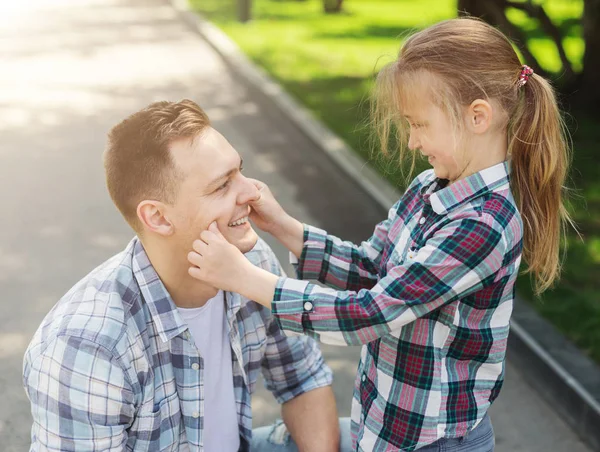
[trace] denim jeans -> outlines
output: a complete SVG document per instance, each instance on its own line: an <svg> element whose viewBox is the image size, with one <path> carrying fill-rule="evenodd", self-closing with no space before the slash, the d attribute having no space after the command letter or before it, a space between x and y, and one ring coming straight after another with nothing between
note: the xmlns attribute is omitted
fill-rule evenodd
<svg viewBox="0 0 600 452"><path fill-rule="evenodd" d="M298 452L298 448L289 434L285 426L281 421L272 426L258 428L253 430L251 447L250 448L251 452ZM350 418L340 418L340 452L350 452L352 449L352 445L350 429Z"/></svg>
<svg viewBox="0 0 600 452"><path fill-rule="evenodd" d="M478 426L473 430L469 432L466 436L459 438L443 438L429 445L417 450L419 452L494 452L495 440L494 433L491 421L487 413Z"/></svg>

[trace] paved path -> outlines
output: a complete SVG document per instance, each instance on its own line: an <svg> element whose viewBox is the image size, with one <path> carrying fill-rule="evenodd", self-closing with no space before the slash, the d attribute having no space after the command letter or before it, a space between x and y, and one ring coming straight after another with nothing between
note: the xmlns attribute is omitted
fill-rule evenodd
<svg viewBox="0 0 600 452"><path fill-rule="evenodd" d="M69 287L99 263L120 250L132 236L105 193L100 157L108 129L128 114L156 100L190 98L203 105L217 126L243 154L247 173L267 181L288 209L297 217L355 241L366 238L384 214L362 191L343 178L331 162L266 100L227 70L218 55L180 20L172 8L161 0L31 0L3 2L0 7L0 198L1 211L0 260L0 442L0 452L21 452L27 450L30 424L29 406L20 383L23 351L45 313ZM587 450L555 413L523 382L520 371L509 364L506 387L491 412L497 430L497 451L576 452ZM326 348L326 356L336 375L335 389L341 415L348 415L358 350L354 348ZM256 426L272 421L278 414L278 407L263 389L253 399ZM285 259L285 251L276 246L280 258Z"/></svg>

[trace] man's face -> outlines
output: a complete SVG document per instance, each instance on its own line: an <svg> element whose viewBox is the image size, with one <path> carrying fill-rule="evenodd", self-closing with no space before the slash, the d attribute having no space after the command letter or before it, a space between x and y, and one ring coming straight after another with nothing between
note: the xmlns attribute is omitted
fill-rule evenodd
<svg viewBox="0 0 600 452"><path fill-rule="evenodd" d="M174 229L173 238L183 250L191 247L192 243L212 222L216 221L219 229L225 238L243 252L251 250L259 238L247 219L250 211L249 203L259 196L258 190L251 181L241 174L242 164L240 156L224 137L210 126L201 136L192 141L182 139L171 144L170 148L176 167L184 174L174 204L168 206L165 215L172 224Z"/></svg>

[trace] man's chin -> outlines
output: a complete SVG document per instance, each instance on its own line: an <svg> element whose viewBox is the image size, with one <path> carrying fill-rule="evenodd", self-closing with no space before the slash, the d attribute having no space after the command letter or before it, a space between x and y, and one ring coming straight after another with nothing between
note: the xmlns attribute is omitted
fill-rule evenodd
<svg viewBox="0 0 600 452"><path fill-rule="evenodd" d="M229 239L230 243L234 244L242 253L246 253L254 248L259 238L256 232L251 228L242 238Z"/></svg>

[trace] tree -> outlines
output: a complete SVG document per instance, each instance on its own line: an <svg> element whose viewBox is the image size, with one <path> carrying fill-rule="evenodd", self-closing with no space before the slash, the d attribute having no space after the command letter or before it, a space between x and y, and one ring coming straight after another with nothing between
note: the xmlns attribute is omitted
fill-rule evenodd
<svg viewBox="0 0 600 452"><path fill-rule="evenodd" d="M532 67L538 74L548 77L548 71L544 69L528 48L525 32L508 20L506 13L507 8L514 8L523 11L531 18L537 20L542 31L552 39L560 57L562 69L556 81L564 93L576 93L574 100L583 107L596 107L600 101L600 86L597 81L600 74L600 0L584 0L583 28L586 51L583 60L583 71L579 75L575 72L571 63L567 57L563 44L563 37L560 30L552 21L541 4L535 3L531 0L520 1L512 0L458 0L457 4L459 15L469 15L479 17L502 30L520 49L528 65Z"/></svg>
<svg viewBox="0 0 600 452"><path fill-rule="evenodd" d="M342 9L343 0L323 0L324 11L327 13L339 13Z"/></svg>
<svg viewBox="0 0 600 452"><path fill-rule="evenodd" d="M585 0L583 18L583 31L585 46L585 51L583 59L583 70L580 81L577 87L580 93L580 98L587 99L586 105L598 115L598 105L600 105L600 85L599 81L600 77L600 0Z"/></svg>
<svg viewBox="0 0 600 452"><path fill-rule="evenodd" d="M238 19L240 22L245 23L251 20L251 10L252 4L251 0L237 0L237 5Z"/></svg>

